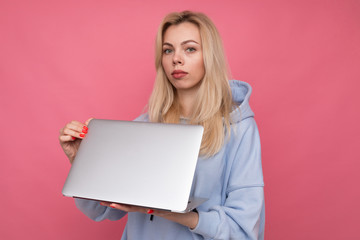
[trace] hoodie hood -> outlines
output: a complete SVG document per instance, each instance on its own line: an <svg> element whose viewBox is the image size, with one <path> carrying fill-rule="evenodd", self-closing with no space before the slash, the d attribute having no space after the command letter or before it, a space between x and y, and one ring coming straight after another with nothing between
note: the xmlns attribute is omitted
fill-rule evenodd
<svg viewBox="0 0 360 240"><path fill-rule="evenodd" d="M248 83L236 80L230 80L229 83L231 88L233 100L236 106L230 114L230 116L232 123L237 123L247 118L255 116L254 115L254 114L250 107L249 102L249 100L252 90L251 86Z"/></svg>

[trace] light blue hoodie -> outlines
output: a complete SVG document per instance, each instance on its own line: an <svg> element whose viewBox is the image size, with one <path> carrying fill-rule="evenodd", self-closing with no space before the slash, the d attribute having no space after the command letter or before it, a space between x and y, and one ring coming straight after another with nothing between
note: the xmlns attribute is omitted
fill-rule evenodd
<svg viewBox="0 0 360 240"><path fill-rule="evenodd" d="M265 208L264 200L260 142L257 126L254 119L254 115L249 105L249 98L251 94L251 88L249 84L239 81L231 80L230 84L234 101L241 107L234 110L231 114L232 121L230 138L218 153L210 158L199 157L191 193L192 196L209 198L210 199L197 208L199 215L198 225L193 230L181 225L156 216L150 222L150 216L142 213L128 213L128 221L121 240L155 240L220 239L264 239ZM102 206L96 201L77 199L75 201L78 208L89 217L97 222L106 219L117 220L123 217L127 213L107 207ZM146 114L136 119L140 121L148 121Z"/></svg>

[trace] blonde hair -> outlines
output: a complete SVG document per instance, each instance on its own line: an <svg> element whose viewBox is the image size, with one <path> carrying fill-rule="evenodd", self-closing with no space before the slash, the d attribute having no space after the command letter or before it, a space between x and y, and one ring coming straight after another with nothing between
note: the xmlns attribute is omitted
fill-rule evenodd
<svg viewBox="0 0 360 240"><path fill-rule="evenodd" d="M169 13L163 20L158 30L155 49L155 63L157 74L152 94L149 101L148 112L150 121L154 122L177 123L180 121L180 109L178 101L176 97L176 90L169 81L162 66L163 42L164 33L172 25L177 25L186 22L195 24L198 28L200 33L203 52L203 57L205 73L198 91L196 100L189 120L191 124L201 124L204 128L204 132L200 152L201 155L211 156L217 153L221 148L224 142L226 131L230 134L230 114L232 107L232 100L231 91L228 80L228 70L222 43L220 36L215 26L209 18L203 14L188 11Z"/></svg>

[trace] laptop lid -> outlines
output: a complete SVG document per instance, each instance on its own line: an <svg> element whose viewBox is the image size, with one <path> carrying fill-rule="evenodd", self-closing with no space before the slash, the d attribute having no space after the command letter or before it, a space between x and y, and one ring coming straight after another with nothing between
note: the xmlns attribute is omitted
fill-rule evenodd
<svg viewBox="0 0 360 240"><path fill-rule="evenodd" d="M184 212L192 210L196 205L200 204L206 199L191 199L190 203L195 206L188 206L191 189L203 133L203 127L198 125L154 123L111 120L93 119L89 124L89 129L86 137L82 141L65 182L62 192L65 196L90 199L134 205L177 212Z"/></svg>

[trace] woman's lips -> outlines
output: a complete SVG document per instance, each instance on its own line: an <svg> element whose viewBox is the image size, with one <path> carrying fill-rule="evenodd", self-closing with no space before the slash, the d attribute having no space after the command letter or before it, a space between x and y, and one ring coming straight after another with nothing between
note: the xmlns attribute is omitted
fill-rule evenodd
<svg viewBox="0 0 360 240"><path fill-rule="evenodd" d="M171 75L176 79L179 79L187 75L189 73L180 70L177 70L173 71Z"/></svg>

